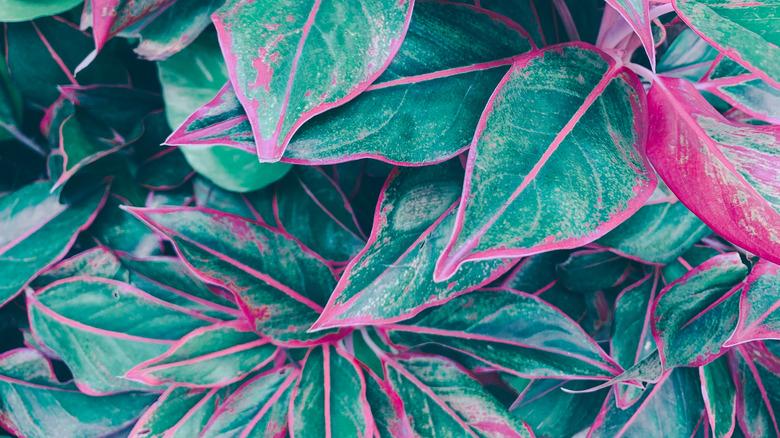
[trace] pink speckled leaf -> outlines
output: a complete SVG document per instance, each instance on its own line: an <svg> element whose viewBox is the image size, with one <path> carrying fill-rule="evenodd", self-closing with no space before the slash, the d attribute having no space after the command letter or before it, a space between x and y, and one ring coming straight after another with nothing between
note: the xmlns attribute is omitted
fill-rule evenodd
<svg viewBox="0 0 780 438"><path fill-rule="evenodd" d="M780 339L780 298L777 293L780 288L780 266L761 259L753 268L745 283L741 295L739 321L736 329L727 342L727 345L734 345L757 340Z"/></svg>
<svg viewBox="0 0 780 438"><path fill-rule="evenodd" d="M349 2L309 0L290 3L277 0L231 0L213 16L223 53L227 62L230 80L250 121L260 161L272 162L280 159L294 132L309 118L348 101L367 88L385 69L401 44L411 17L413 0L372 0Z"/></svg>
<svg viewBox="0 0 780 438"><path fill-rule="evenodd" d="M92 27L95 41L96 50L100 50L108 40L124 29L148 17L161 12L175 0L89 0L86 5L82 17L81 28Z"/></svg>
<svg viewBox="0 0 780 438"><path fill-rule="evenodd" d="M607 3L620 13L620 14L629 24L639 37L644 47L650 61L651 66L655 67L655 43L651 27L650 8L650 0L606 0Z"/></svg>
<svg viewBox="0 0 780 438"><path fill-rule="evenodd" d="M655 134L648 138L647 154L660 176L681 202L716 232L735 244L775 263L780 262L780 182L776 172L780 167L780 126L751 126L729 121L720 114L695 90L694 86L684 80L659 77L654 83L649 93L650 127Z"/></svg>

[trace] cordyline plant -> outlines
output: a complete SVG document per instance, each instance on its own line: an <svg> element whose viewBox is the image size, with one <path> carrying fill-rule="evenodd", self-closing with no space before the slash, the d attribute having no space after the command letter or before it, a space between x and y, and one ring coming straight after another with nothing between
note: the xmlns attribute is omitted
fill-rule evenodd
<svg viewBox="0 0 780 438"><path fill-rule="evenodd" d="M21 437L680 437L780 437L780 252L780 2L774 0L89 0L0 0L0 193L0 423L7 432Z"/></svg>

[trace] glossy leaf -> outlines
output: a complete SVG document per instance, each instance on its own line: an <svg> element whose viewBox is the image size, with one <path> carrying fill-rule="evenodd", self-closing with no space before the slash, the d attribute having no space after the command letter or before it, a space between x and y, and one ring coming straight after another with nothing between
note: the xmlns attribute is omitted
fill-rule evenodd
<svg viewBox="0 0 780 438"><path fill-rule="evenodd" d="M737 397L735 385L732 379L728 358L724 355L714 361L699 368L699 374L701 382L702 392L708 419L715 438L731 437L736 428L736 409Z"/></svg>
<svg viewBox="0 0 780 438"><path fill-rule="evenodd" d="M701 366L712 361L726 350L723 345L736 326L739 306L739 290L748 271L737 253L730 253L714 257L691 271L665 288L660 294L652 309L653 335L660 352L664 369L670 369L677 366Z"/></svg>
<svg viewBox="0 0 780 438"><path fill-rule="evenodd" d="M657 72L669 77L683 78L693 82L698 81L706 75L714 62L719 57L719 52L696 34L692 29L686 28L673 40L660 59L656 67Z"/></svg>
<svg viewBox="0 0 780 438"><path fill-rule="evenodd" d="M650 0L607 0L607 4L614 8L628 23L638 36L647 54L651 67L655 68L655 42L651 26L650 4Z"/></svg>
<svg viewBox="0 0 780 438"><path fill-rule="evenodd" d="M402 436L413 436L414 433L409 420L404 409L403 402L400 397L392 388L390 384L381 379L371 371L364 369L364 377L366 384L366 399L371 411L373 420L374 434L379 438L388 438Z"/></svg>
<svg viewBox="0 0 780 438"><path fill-rule="evenodd" d="M780 262L780 202L777 197L778 181L773 176L780 163L777 147L780 143L780 128L772 126L750 126L728 121L706 102L688 82L661 77L653 83L648 99L651 129L658 134L650 137L647 153L659 175L680 200L712 229L733 243L771 261Z"/></svg>
<svg viewBox="0 0 780 438"><path fill-rule="evenodd" d="M489 291L483 290L460 296L439 307L435 308L404 325L386 325L401 343L415 345L428 342L439 343L489 363L506 372L531 377L545 377L599 379L607 380L621 373L622 369L574 322L557 309L532 295L509 291Z"/></svg>
<svg viewBox="0 0 780 438"><path fill-rule="evenodd" d="M780 285L780 267L765 260L760 260L751 271L742 290L739 307L739 320L736 329L725 345L731 346L756 340L771 339L780 339L780 312L778 312L778 301L777 292Z"/></svg>
<svg viewBox="0 0 780 438"><path fill-rule="evenodd" d="M313 118L302 126L291 139L283 160L306 164L336 163L366 157L396 163L418 165L443 161L463 151L469 144L483 108L493 90L511 62L511 57L529 51L532 47L524 30L504 18L481 9L433 1L418 1L415 6L414 14L403 44L383 75L372 85L352 101ZM253 152L255 147L250 124L232 88L229 83L211 102L198 110L167 141L171 144L229 144Z"/></svg>
<svg viewBox="0 0 780 438"><path fill-rule="evenodd" d="M378 203L372 233L366 246L347 266L322 315L312 330L358 324L378 324L409 319L426 308L444 303L451 298L482 286L507 271L513 264L507 260L495 260L470 264L460 271L457 276L443 283L435 283L433 279L434 266L439 253L446 245L454 220L454 211L461 193L462 166L458 162L450 161L439 165L421 168L395 170L387 180Z"/></svg>
<svg viewBox="0 0 780 438"><path fill-rule="evenodd" d="M416 436L451 436L492 437L533 437L532 433L524 423L511 417L495 398L485 391L476 379L469 375L467 371L454 362L442 357L417 354L410 354L386 359L385 367L388 380L403 401Z"/></svg>
<svg viewBox="0 0 780 438"><path fill-rule="evenodd" d="M246 382L225 400L214 413L209 422L199 436L205 438L231 436L283 438L287 431L287 417L291 394L296 379L301 372L291 366L274 369L259 375Z"/></svg>
<svg viewBox="0 0 780 438"><path fill-rule="evenodd" d="M499 257L517 257L554 249L573 248L592 241L614 228L640 208L655 188L655 177L644 157L646 126L643 91L637 77L598 50L583 44L569 44L547 49L519 58L501 82L484 112L469 153L463 194L452 239L438 262L435 277L439 281L451 277L464 262Z"/></svg>
<svg viewBox="0 0 780 438"><path fill-rule="evenodd" d="M50 363L37 351L30 349L17 349L3 353L0 357L0 413L4 427L19 436L37 437L52 436L67 438L72 437L105 436L121 431L134 422L145 408L155 400L156 394L131 393L101 397L94 397L78 392L72 385L59 383L53 373Z"/></svg>
<svg viewBox="0 0 780 438"><path fill-rule="evenodd" d="M279 1L268 4L242 0L231 0L213 16L232 84L241 103L248 116L256 142L260 162L272 162L280 159L294 132L309 118L348 101L367 88L382 72L398 50L407 29L414 1L377 0L369 3L337 5L312 1L289 5ZM322 67L330 69L331 74L319 74Z"/></svg>
<svg viewBox="0 0 780 438"><path fill-rule="evenodd" d="M556 274L562 285L573 291L583 293L591 293L615 286L624 279L630 264L630 260L616 255L608 251L600 250L583 250L572 253L567 260L556 267Z"/></svg>
<svg viewBox="0 0 780 438"><path fill-rule="evenodd" d="M252 221L212 210L189 208L165 208L161 209L127 209L134 215L170 238L185 261L203 280L226 288L235 294L240 306L259 333L280 341L302 340L322 337L303 334L316 319L335 282L335 275L321 258L284 233ZM278 257L285 253L290 257Z"/></svg>
<svg viewBox="0 0 780 438"><path fill-rule="evenodd" d="M298 381L293 392L289 416L290 437L294 438L340 436L370 436L373 421L366 397L366 385L363 374L355 359L348 356L339 349L326 344L308 352Z"/></svg>
<svg viewBox="0 0 780 438"><path fill-rule="evenodd" d="M82 18L82 28L92 26L96 50L100 51L107 41L119 32L140 21L146 17L161 11L161 9L173 2L173 0L89 0L84 10Z"/></svg>
<svg viewBox="0 0 780 438"><path fill-rule="evenodd" d="M125 377L151 385L158 385L172 383L190 387L221 387L239 380L250 373L263 367L273 359L277 350L267 339L259 338L250 325L243 322L228 322L197 329L185 336L162 355L140 364L127 372Z"/></svg>
<svg viewBox="0 0 780 438"><path fill-rule="evenodd" d="M780 12L780 4L773 0L761 0L753 2L723 2L719 0L672 0L673 5L681 18L704 39L723 53L776 86L780 86L780 36L778 32L776 18Z"/></svg>
<svg viewBox="0 0 780 438"><path fill-rule="evenodd" d="M14 297L40 272L64 256L73 244L79 232L87 228L92 222L105 201L107 188L102 186L72 205L64 205L59 202L59 192L51 193L52 186L51 182L37 182L24 187L17 191L0 197L0 220L3 224L0 231L0 305L4 304Z"/></svg>
<svg viewBox="0 0 780 438"><path fill-rule="evenodd" d="M711 233L709 228L680 202L661 202L644 206L626 221L600 239L596 243L608 247L614 252L633 259L652 264L663 264L673 261L702 238Z"/></svg>
<svg viewBox="0 0 780 438"><path fill-rule="evenodd" d="M624 410L617 407L614 401L614 393L607 398L598 417L588 433L588 437L605 437L614 438L642 436L657 436L686 438L692 437L699 428L703 428L704 414L704 404L701 397L698 379L694 369L680 368L665 373L659 382L645 390L643 397L630 407Z"/></svg>
<svg viewBox="0 0 780 438"><path fill-rule="evenodd" d="M61 261L50 268L43 271L30 285L33 289L40 289L58 280L79 276L97 277L110 279L127 282L129 279L129 274L116 255L104 246L98 246Z"/></svg>
<svg viewBox="0 0 780 438"><path fill-rule="evenodd" d="M107 247L132 254L141 257L159 254L161 250L161 241L158 235L150 231L140 222L126 212L121 210L120 206L130 204L130 201L111 193L107 198L105 205L95 220L93 226L89 228L88 232L94 240Z"/></svg>
<svg viewBox="0 0 780 438"><path fill-rule="evenodd" d="M134 50L140 57L154 61L163 60L180 51L192 43L211 22L210 16L224 3L220 0L177 0L171 5L167 7L140 31L141 41Z"/></svg>
<svg viewBox="0 0 780 438"><path fill-rule="evenodd" d="M777 395L777 389L780 385L780 379L777 375L780 360L768 351L766 347L760 344L750 344L738 347L729 356L732 375L736 386L736 414L739 426L746 437L770 436L780 434L777 417L780 410L780 400Z"/></svg>
<svg viewBox="0 0 780 438"><path fill-rule="evenodd" d="M83 277L76 277L56 282L41 290L27 296L30 322L33 333L38 340L57 353L73 372L75 382L81 391L90 394L107 394L129 390L150 389L147 385L130 381L121 377L134 366L166 352L174 341L195 329L217 321L159 300L127 284L107 279Z"/></svg>
<svg viewBox="0 0 780 438"><path fill-rule="evenodd" d="M139 184L151 190L171 190L179 187L195 174L180 151L176 148L167 148L156 155L148 159L139 170L137 177Z"/></svg>
<svg viewBox="0 0 780 438"><path fill-rule="evenodd" d="M2 0L0 3L0 22L15 22L28 21L36 18L58 14L73 8L83 2L83 0L59 0L43 2L39 2L27 0Z"/></svg>

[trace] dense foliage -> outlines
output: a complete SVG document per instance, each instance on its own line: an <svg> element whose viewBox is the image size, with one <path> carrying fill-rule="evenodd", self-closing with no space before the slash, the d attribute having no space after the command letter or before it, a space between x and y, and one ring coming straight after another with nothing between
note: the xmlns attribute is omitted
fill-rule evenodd
<svg viewBox="0 0 780 438"><path fill-rule="evenodd" d="M0 0L0 193L0 424L9 433L26 437L571 437L780 437L780 141L780 0L137 0Z"/></svg>

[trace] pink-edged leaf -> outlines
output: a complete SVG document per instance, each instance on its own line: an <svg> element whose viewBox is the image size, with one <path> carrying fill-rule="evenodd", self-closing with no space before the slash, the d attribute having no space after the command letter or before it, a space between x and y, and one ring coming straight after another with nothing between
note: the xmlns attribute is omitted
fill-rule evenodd
<svg viewBox="0 0 780 438"><path fill-rule="evenodd" d="M407 29L413 5L413 0L381 0L368 3L340 4L311 0L289 4L281 1L259 2L247 0L231 0L213 16L223 53L227 62L230 79L248 116L256 142L258 158L262 161L279 161L294 132L309 118L348 101L367 88L384 70L399 48Z"/></svg>
<svg viewBox="0 0 780 438"><path fill-rule="evenodd" d="M738 253L729 253L716 256L692 270L663 289L653 306L652 312L653 336L660 352L664 370L679 366L701 366L712 361L728 349L724 345L737 323L740 289L748 270L742 262Z"/></svg>
<svg viewBox="0 0 780 438"><path fill-rule="evenodd" d="M131 390L149 390L150 386L121 378L127 371L138 364L165 353L175 341L193 330L218 322L185 308L162 301L128 284L106 279L86 277L75 277L54 282L42 290L27 295L30 325L35 338L55 352L68 365L74 376L74 381L82 392L99 395Z"/></svg>
<svg viewBox="0 0 780 438"><path fill-rule="evenodd" d="M403 437L412 437L414 433L400 397L393 389L389 383L381 379L372 371L364 366L363 371L366 387L366 400L370 408L373 419L372 423L374 436L378 438Z"/></svg>
<svg viewBox="0 0 780 438"><path fill-rule="evenodd" d="M353 436L370 436L373 429L373 420L366 396L366 384L364 375L356 360L338 347L325 344L321 347L311 349L306 355L300 377L293 391L288 420L291 438Z"/></svg>
<svg viewBox="0 0 780 438"><path fill-rule="evenodd" d="M780 126L751 126L729 121L717 112L695 89L693 85L681 79L658 77L654 82L648 97L651 130L656 133L648 139L647 153L656 170L667 185L686 206L716 232L733 243L771 261L780 262L780 199L777 195L780 185L776 174L780 164Z"/></svg>
<svg viewBox="0 0 780 438"><path fill-rule="evenodd" d="M70 384L60 384L54 374L51 363L40 353L32 349L22 348L4 352L0 357L0 422L5 430L22 437L48 437L107 436L120 433L134 422L145 408L151 404L157 396L157 394L129 393L99 397L92 396L81 393Z"/></svg>
<svg viewBox="0 0 780 438"><path fill-rule="evenodd" d="M202 438L210 438L230 436L244 437L251 436L262 436L270 438L284 438L287 433L287 424L288 408L295 381L300 376L300 371L289 364L285 367L273 369L252 378L242 385L224 401L214 413L207 425L198 436Z"/></svg>
<svg viewBox="0 0 780 438"><path fill-rule="evenodd" d="M98 246L63 260L41 272L29 285L34 289L41 289L55 281L77 276L84 276L106 278L126 282L129 280L129 274L116 255L106 247L102 246Z"/></svg>
<svg viewBox="0 0 780 438"><path fill-rule="evenodd" d="M666 372L656 384L646 389L642 398L627 409L616 407L614 392L607 398L596 420L588 432L587 438L622 438L652 436L675 437L694 437L697 431L705 427L706 416L695 369L679 368Z"/></svg>
<svg viewBox="0 0 780 438"><path fill-rule="evenodd" d="M733 380L728 357L725 355L699 368L699 375L701 382L702 394L713 438L726 438L731 437L736 428L736 412L737 396L735 384Z"/></svg>
<svg viewBox="0 0 780 438"><path fill-rule="evenodd" d="M630 260L603 249L586 249L571 253L565 261L556 266L556 275L560 284L572 291L582 293L593 293L616 286L626 279L631 264Z"/></svg>
<svg viewBox="0 0 780 438"><path fill-rule="evenodd" d="M164 150L146 160L140 168L136 177L139 184L151 190L171 190L179 187L195 175L195 171L190 167L181 151L177 148L170 147Z"/></svg>
<svg viewBox="0 0 780 438"><path fill-rule="evenodd" d="M725 344L731 346L757 340L780 339L780 298L778 298L778 290L780 290L780 266L765 260L760 260L753 268L746 280L741 295L739 307L739 319L736 329Z"/></svg>
<svg viewBox="0 0 780 438"><path fill-rule="evenodd" d="M511 62L511 58L534 48L526 32L508 19L484 9L447 2L422 0L415 3L414 14L402 46L382 76L355 99L306 122L291 139L282 161L305 164L329 164L364 158L373 158L393 163L417 165L441 162L458 154L467 148L485 104ZM228 84L211 102L200 108L167 140L167 144L186 145L228 144L254 153L255 143L250 124L232 86Z"/></svg>
<svg viewBox="0 0 780 438"><path fill-rule="evenodd" d="M204 281L224 287L234 293L240 306L258 332L281 342L293 342L317 339L328 335L304 333L317 318L335 283L335 274L322 258L285 233L262 224L229 214L207 209L166 207L158 209L126 208L134 215L169 238L190 268Z"/></svg>
<svg viewBox="0 0 780 438"><path fill-rule="evenodd" d="M459 161L453 160L434 166L394 170L386 181L377 204L371 235L366 246L347 266L319 320L313 325L312 330L359 324L380 324L408 319L429 307L442 304L454 297L484 285L506 272L514 264L509 260L493 260L469 264L454 277L443 283L434 283L433 274L436 259L445 246L450 235L455 217L454 211L461 193L463 170Z"/></svg>
<svg viewBox="0 0 780 438"><path fill-rule="evenodd" d="M81 25L82 29L92 27L96 50L100 51L107 41L121 31L155 14L162 12L164 8L174 2L174 0L88 0L83 11Z"/></svg>
<svg viewBox="0 0 780 438"><path fill-rule="evenodd" d="M410 422L416 436L435 436L441 431L451 431L453 436L479 437L487 438L533 437L531 430L521 421L511 416L501 404L465 369L452 360L439 356L419 354L405 354L384 358L385 373L389 382L402 400Z"/></svg>
<svg viewBox="0 0 780 438"><path fill-rule="evenodd" d="M53 187L51 181L33 183L18 190L0 197L0 280L0 306L12 299L42 271L64 257L77 238L79 233L90 226L105 202L108 191L108 186L100 186L90 194L71 204L60 204L60 191L52 193Z"/></svg>
<svg viewBox="0 0 780 438"><path fill-rule="evenodd" d="M754 1L736 0L672 0L671 2L681 19L709 43L721 52L776 86L780 86L780 32L778 32L777 19L780 14L780 3L774 0L758 0Z"/></svg>
<svg viewBox="0 0 780 438"><path fill-rule="evenodd" d="M737 346L729 355L729 361L734 382L736 386L736 415L739 426L744 435L749 438L754 438L780 435L780 428L778 424L780 413L780 378L778 374L780 370L780 359L771 352L760 342Z"/></svg>
<svg viewBox="0 0 780 438"><path fill-rule="evenodd" d="M224 0L176 0L173 4L167 7L149 23L140 30L141 41L133 51L144 59L155 61L161 61L182 50L195 40L211 23L210 15L224 4Z"/></svg>
<svg viewBox="0 0 780 438"><path fill-rule="evenodd" d="M274 359L278 348L267 339L261 338L252 330L252 326L244 321L232 321L195 330L178 341L164 354L137 365L126 373L125 377L152 385L159 385L173 383L189 387L221 387L237 381L254 371L260 369Z"/></svg>
<svg viewBox="0 0 780 438"><path fill-rule="evenodd" d="M693 30L686 28L676 36L659 60L655 70L659 73L671 77L683 78L693 82L698 81L707 74L712 67L712 63L720 56L718 51L697 35Z"/></svg>
<svg viewBox="0 0 780 438"><path fill-rule="evenodd" d="M503 371L527 377L546 377L609 380L623 371L578 325L559 310L533 295L508 290L480 290L456 297L441 307L431 309L405 324L392 324L384 326L394 341L406 345L416 345L432 342L441 344L486 362Z"/></svg>
<svg viewBox="0 0 780 438"><path fill-rule="evenodd" d="M656 62L655 59L655 43L651 26L650 5L650 0L606 0L607 4L617 10L620 14L629 24L634 31L639 37L646 52L652 68L655 69Z"/></svg>
<svg viewBox="0 0 780 438"><path fill-rule="evenodd" d="M646 120L644 91L637 77L606 54L583 43L573 43L548 48L519 58L497 88L482 116L470 150L463 193L451 241L437 263L435 279L441 281L453 276L460 265L467 261L505 257L517 257L555 249L574 248L597 239L618 225L639 209L655 188L656 178L644 156Z"/></svg>

